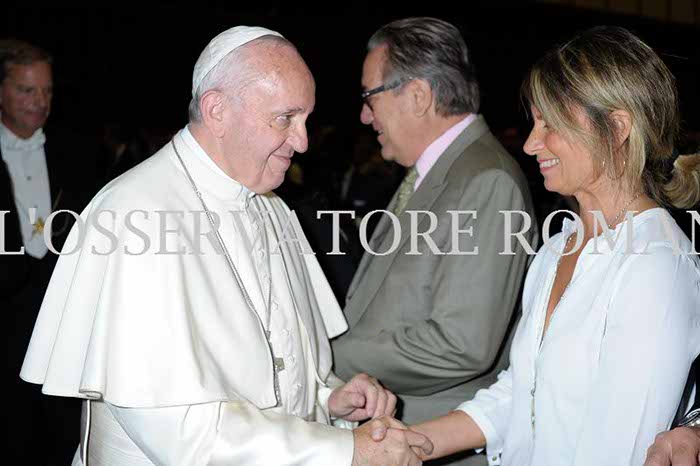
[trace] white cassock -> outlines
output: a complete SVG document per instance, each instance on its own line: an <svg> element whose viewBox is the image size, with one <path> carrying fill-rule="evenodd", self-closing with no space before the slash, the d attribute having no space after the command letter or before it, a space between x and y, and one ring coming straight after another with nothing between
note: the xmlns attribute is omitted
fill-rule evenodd
<svg viewBox="0 0 700 466"><path fill-rule="evenodd" d="M89 465L268 465L297 464L326 466L352 463L353 439L352 431L330 426L327 404L332 388L343 383L332 374L329 339L347 330L344 317L314 256L302 254L302 245L309 246L285 204L275 194L255 195L218 169L185 127L173 141L209 210L221 217L219 230L256 311L250 309L216 240L202 206L171 144L102 189L81 215L83 229L77 222L64 248L64 254L81 245L75 253L60 257L44 300L21 373L23 380L43 385L44 394L90 399L91 422L87 423L84 404L83 428L89 425ZM273 356L285 365L278 375L279 396L275 392ZM81 464L81 454L76 454L74 465ZM264 331L270 330L270 344Z"/></svg>

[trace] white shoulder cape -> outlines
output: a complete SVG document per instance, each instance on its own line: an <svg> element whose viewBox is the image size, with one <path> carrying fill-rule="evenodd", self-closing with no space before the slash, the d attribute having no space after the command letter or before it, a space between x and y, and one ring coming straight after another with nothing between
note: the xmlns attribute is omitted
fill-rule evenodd
<svg viewBox="0 0 700 466"><path fill-rule="evenodd" d="M43 385L45 394L104 400L122 407L157 407L246 399L261 409L275 405L272 359L260 320L247 306L223 255L217 253L205 238L199 238L203 254L162 254L183 247L191 250L196 237L191 216L178 223L179 234L163 233L158 211L199 211L203 210L169 143L158 153L103 188L81 214L83 238L77 221L62 252L69 252L78 241L82 246L76 253L60 257L46 293L20 376L27 381ZM301 254L299 243L281 242L281 266L289 279L285 289L309 337L319 382L326 382L332 362L328 340L348 329L344 317L314 256ZM217 205L213 194L231 189L189 148L181 133L174 137L179 151L213 211ZM261 198L271 213L277 237L282 237L290 210L272 193ZM99 223L115 233L114 239L92 223L92 216L104 209L115 214L101 214ZM130 226L124 221L128 213L135 210L150 212L147 220L142 213L132 214ZM306 240L296 224L292 229L301 240ZM119 248L111 254L100 255L113 247L116 240ZM143 252L146 236L150 239L150 250Z"/></svg>

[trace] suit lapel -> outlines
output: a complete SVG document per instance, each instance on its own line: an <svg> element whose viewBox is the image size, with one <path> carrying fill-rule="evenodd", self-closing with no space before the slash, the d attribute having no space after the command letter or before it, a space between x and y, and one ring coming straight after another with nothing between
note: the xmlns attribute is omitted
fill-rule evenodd
<svg viewBox="0 0 700 466"><path fill-rule="evenodd" d="M392 253L385 256L375 256L366 251L351 284L346 309L346 317L351 328L360 320L382 285L397 255L402 253L404 247L410 236L410 216L406 211L413 210L428 211L448 186L447 175L454 161L465 152L470 145L486 133L488 128L482 116L478 116L448 147L428 173L406 205L404 212L399 217L401 232L399 245ZM381 252L389 250L394 238L392 223L388 216L384 215L377 227L370 243L373 250ZM419 216L418 231L423 231L427 215ZM396 193L387 210L391 211L396 201Z"/></svg>
<svg viewBox="0 0 700 466"><path fill-rule="evenodd" d="M382 214L371 237L368 241L368 245L372 251L383 251L380 248L386 235L392 231L392 223L388 214ZM365 251L351 282L347 293L346 300L350 299L360 284L371 261L374 256ZM397 200L397 193L395 193L385 210L392 212ZM375 215L381 215L378 213Z"/></svg>
<svg viewBox="0 0 700 466"><path fill-rule="evenodd" d="M358 302L349 307L352 311L346 315L350 327L354 326L360 319L381 286L392 264L410 237L410 215L405 211L398 216L401 234L398 246L389 254L382 256L375 256L366 251L363 256L362 260L352 284L356 289L351 289L350 300L355 291L360 290L356 298ZM408 202L405 210L429 210L448 184L445 182L436 185L427 186L421 185ZM369 242L372 249L380 254L391 249L394 241L394 226L388 215L385 215L373 236L375 243ZM422 225L426 218L419 218L418 230L421 231Z"/></svg>

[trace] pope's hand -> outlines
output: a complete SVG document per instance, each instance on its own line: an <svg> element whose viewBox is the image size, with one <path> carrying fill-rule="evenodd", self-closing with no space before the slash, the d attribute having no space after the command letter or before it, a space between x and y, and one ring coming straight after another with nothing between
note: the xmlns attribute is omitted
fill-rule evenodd
<svg viewBox="0 0 700 466"><path fill-rule="evenodd" d="M679 427L670 431L658 434L654 443L647 451L647 459L643 466L698 466L700 463L700 428Z"/></svg>
<svg viewBox="0 0 700 466"><path fill-rule="evenodd" d="M390 432L391 429L404 431L408 441L411 445L414 452L420 459L427 459L433 451L434 446L428 437L421 433L413 431L403 423L391 417L382 417L371 421L366 424L369 428L371 438L376 442L382 442Z"/></svg>
<svg viewBox="0 0 700 466"><path fill-rule="evenodd" d="M400 466L417 466L423 463L417 452L423 457L432 454L433 446L430 440L422 434L408 430L400 422L388 417L380 417L361 426L353 431L354 437L354 447L353 466L369 466L390 464ZM375 435L380 426L387 427L382 432L382 440L378 441Z"/></svg>
<svg viewBox="0 0 700 466"><path fill-rule="evenodd" d="M350 421L360 421L371 418L376 418L382 416L393 416L395 412L397 399L393 393L386 389L375 379L365 374L358 374L347 383L333 391L328 401L328 408L332 416Z"/></svg>

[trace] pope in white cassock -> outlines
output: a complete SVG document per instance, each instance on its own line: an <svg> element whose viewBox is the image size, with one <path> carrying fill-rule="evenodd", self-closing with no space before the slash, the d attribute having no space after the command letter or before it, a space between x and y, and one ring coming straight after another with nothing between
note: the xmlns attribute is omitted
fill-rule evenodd
<svg viewBox="0 0 700 466"><path fill-rule="evenodd" d="M47 290L21 373L23 380L42 385L45 394L83 398L83 439L74 459L73 465L281 465L420 464L410 447L433 448L426 438L416 433L394 429L383 443L373 442L368 424L350 431L353 422L394 413L396 398L371 377L361 374L345 384L331 373L332 359L328 340L347 330L344 318L315 257L308 253L306 240L285 204L270 191L280 185L294 152L305 152L307 145L305 123L315 104L315 82L295 48L277 33L263 28L240 26L221 33L208 44L195 64L189 125L147 161L105 186L85 209L65 245ZM334 427L345 420L347 429Z"/></svg>

